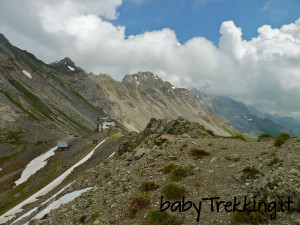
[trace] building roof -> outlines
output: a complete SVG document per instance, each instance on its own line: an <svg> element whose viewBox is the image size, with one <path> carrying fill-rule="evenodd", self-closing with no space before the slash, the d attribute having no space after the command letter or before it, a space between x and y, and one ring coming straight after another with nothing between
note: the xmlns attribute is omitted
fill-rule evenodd
<svg viewBox="0 0 300 225"><path fill-rule="evenodd" d="M68 147L68 143L65 141L58 141L57 143L57 147L61 148L65 148Z"/></svg>

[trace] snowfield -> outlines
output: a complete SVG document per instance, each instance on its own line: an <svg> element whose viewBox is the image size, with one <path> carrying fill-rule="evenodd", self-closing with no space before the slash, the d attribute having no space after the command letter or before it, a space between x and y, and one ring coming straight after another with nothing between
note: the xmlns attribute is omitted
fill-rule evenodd
<svg viewBox="0 0 300 225"><path fill-rule="evenodd" d="M21 71L29 78L32 78L32 75L28 72L25 70Z"/></svg>
<svg viewBox="0 0 300 225"><path fill-rule="evenodd" d="M56 151L57 147L54 147L54 148L32 160L26 167L24 171L22 173L20 178L16 181L15 182L16 186L24 182L31 176L37 172L39 170L44 167L47 163L47 159L48 159L55 154L55 149Z"/></svg>
<svg viewBox="0 0 300 225"><path fill-rule="evenodd" d="M26 213L24 214L12 223L13 224L14 224L19 221L26 217L31 215L32 213L38 209L38 207L36 207Z"/></svg>
<svg viewBox="0 0 300 225"><path fill-rule="evenodd" d="M91 187L81 190L79 190L69 193L66 194L57 200L48 205L45 209L38 213L33 219L39 219L43 217L46 214L50 213L51 210L59 208L60 206L69 202L80 196L83 193L93 188Z"/></svg>
<svg viewBox="0 0 300 225"><path fill-rule="evenodd" d="M66 171L61 175L46 186L25 200L5 213L0 216L0 224L4 223L9 220L15 217L15 214L22 212L25 205L32 203L38 200L38 198L47 194L48 193L60 184L61 184L64 179L77 167L85 162L92 156L94 152L106 139L105 139L97 145L92 151L78 162Z"/></svg>
<svg viewBox="0 0 300 225"><path fill-rule="evenodd" d="M69 66L68 65L69 70L74 71L76 70L72 67L70 66Z"/></svg>

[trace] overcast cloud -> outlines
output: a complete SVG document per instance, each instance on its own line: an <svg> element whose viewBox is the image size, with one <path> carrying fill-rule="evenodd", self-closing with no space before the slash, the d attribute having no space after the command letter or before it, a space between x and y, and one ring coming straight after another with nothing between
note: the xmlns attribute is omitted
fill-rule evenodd
<svg viewBox="0 0 300 225"><path fill-rule="evenodd" d="M117 7L122 4L122 0L71 0L29 0L25 1L13 0L2 0L0 4L0 31L15 45L33 53L39 58L49 63L68 56L78 65L87 70L96 73L107 73L119 80L127 73L135 73L139 71L151 71L178 86L184 87L193 86L201 87L219 94L225 94L255 106L260 110L282 113L300 117L300 19L279 29L274 29L267 25L258 28L259 35L248 41L242 39L242 29L235 26L234 21L224 21L220 28L221 37L218 47L204 37L196 37L183 44L179 44L174 31L167 28L160 30L146 32L135 36L125 37L125 26L114 26L110 21L118 18Z"/></svg>

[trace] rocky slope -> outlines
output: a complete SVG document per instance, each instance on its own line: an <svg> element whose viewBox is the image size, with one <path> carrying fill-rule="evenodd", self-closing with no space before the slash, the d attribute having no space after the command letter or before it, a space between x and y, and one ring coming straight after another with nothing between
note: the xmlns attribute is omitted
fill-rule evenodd
<svg viewBox="0 0 300 225"><path fill-rule="evenodd" d="M199 125L180 118L176 120L151 120L144 131L138 134L132 132L121 145L115 155L102 163L86 171L68 188L53 200L57 199L71 191L91 187L91 189L70 203L65 204L45 215L40 220L32 220L31 224L200 224L300 224L300 185L299 181L300 173L300 139L290 139L280 147L274 147L272 141L250 143L237 139L213 136L211 132ZM205 201L201 198L220 197L220 200L233 202L234 196L242 202L245 195L249 201L261 201L272 206L277 202L277 208L276 219L272 219L275 215L273 209L266 213L262 207L261 212L226 212L222 203L220 207L220 212L216 212L216 203L214 199L214 212L211 212L210 200ZM168 200L172 203L182 200L183 194L186 201L192 201L197 205L202 199L202 205L199 222L197 222L198 214L194 207L184 212L179 212L178 208L172 212L169 207L163 214L159 212L161 204L161 196L163 196L163 202ZM283 209L287 209L287 203L283 208L279 208L281 200L287 201L290 195L291 201L289 212L277 212ZM26 222L31 218L29 217L20 222ZM251 205L247 209L254 209ZM243 209L239 205L237 209ZM40 211L47 207L43 206Z"/></svg>
<svg viewBox="0 0 300 225"><path fill-rule="evenodd" d="M218 135L228 136L236 132L205 110L195 95L183 88L175 88L169 83L164 81L152 73L141 73L125 76L122 82L115 81L107 75L96 75L88 73L79 67L70 59L66 58L48 65L43 62L30 53L14 46L0 33L0 169L0 214L19 202L35 190L39 189L48 182L58 176L69 166L76 162L80 154L79 153L69 159L67 165L63 153L53 162L49 163L48 171L44 171L43 175L53 172L50 180L39 180L44 176L32 178L24 185L24 189L14 189L14 183L21 175L27 164L32 160L55 146L57 140L65 139L73 143L84 142L88 138L87 134L93 137L92 131L96 129L96 123L98 115L107 114L116 118L119 126L125 130L124 125L130 130L139 131L144 129L151 117L162 118L174 118L181 116L200 123ZM84 151L89 147L85 145L81 150Z"/></svg>
<svg viewBox="0 0 300 225"><path fill-rule="evenodd" d="M140 131L144 129L151 117L161 118L174 118L181 116L190 120L203 124L206 128L211 130L217 134L227 136L235 133L235 131L219 120L206 110L203 107L195 95L186 89L174 87L173 85L150 72L140 72L136 74L126 75L121 82L115 81L108 75L101 74L97 76L90 74L90 78L94 81L98 88L109 100L111 104L109 108L104 108L108 114L112 115L120 121L131 130ZM88 99L93 102L93 98L87 95L92 92L88 89L86 94L82 93Z"/></svg>

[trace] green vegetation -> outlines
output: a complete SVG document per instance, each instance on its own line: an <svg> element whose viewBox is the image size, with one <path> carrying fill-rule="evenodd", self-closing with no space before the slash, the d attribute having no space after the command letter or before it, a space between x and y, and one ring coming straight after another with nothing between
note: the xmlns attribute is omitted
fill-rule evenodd
<svg viewBox="0 0 300 225"><path fill-rule="evenodd" d="M91 215L91 219L94 220L99 217L99 213L100 215L99 211L94 211Z"/></svg>
<svg viewBox="0 0 300 225"><path fill-rule="evenodd" d="M35 120L40 120L36 117L22 106L20 103L15 100L6 92L2 90L0 90L0 92L4 94L7 98L9 100L15 105L19 108L24 112L34 119Z"/></svg>
<svg viewBox="0 0 300 225"><path fill-rule="evenodd" d="M150 181L143 181L141 185L142 192L143 191L153 191L158 189L159 187L160 186L155 183Z"/></svg>
<svg viewBox="0 0 300 225"><path fill-rule="evenodd" d="M235 157L225 156L225 159L227 160L236 161L234 162L240 161L240 157Z"/></svg>
<svg viewBox="0 0 300 225"><path fill-rule="evenodd" d="M133 198L130 207L127 212L127 215L131 218L135 217L135 216L137 213L139 211L146 208L150 205L150 196L146 193L142 193L134 197Z"/></svg>
<svg viewBox="0 0 300 225"><path fill-rule="evenodd" d="M168 213L164 211L165 212L150 210L147 215L147 219L150 224L153 225L177 225L181 224L177 218L168 214Z"/></svg>
<svg viewBox="0 0 300 225"><path fill-rule="evenodd" d="M250 211L242 212L236 212L234 213L232 218L233 222L233 224L239 224L243 223L248 224L258 224L267 223L269 220L269 216L265 209L264 204L262 204L258 211L259 212L248 212ZM246 208L253 211L253 203Z"/></svg>
<svg viewBox="0 0 300 225"><path fill-rule="evenodd" d="M251 167L247 167L242 170L243 174L243 178L244 180L249 179L253 179L257 178L259 174L261 174L259 170L255 168Z"/></svg>
<svg viewBox="0 0 300 225"><path fill-rule="evenodd" d="M180 180L184 177L188 177L187 176L192 174L192 171L187 170L182 167L176 165L171 163L171 164L168 165L163 167L162 169L163 173L168 174L170 174L170 178L175 181L179 181Z"/></svg>
<svg viewBox="0 0 300 225"><path fill-rule="evenodd" d="M187 176L189 175L189 171L181 167L178 167L176 168L171 172L170 177L172 180L177 181L181 180L182 178Z"/></svg>
<svg viewBox="0 0 300 225"><path fill-rule="evenodd" d="M84 223L87 218L87 216L86 215L82 215L79 219L80 222L83 223Z"/></svg>
<svg viewBox="0 0 300 225"><path fill-rule="evenodd" d="M92 199L88 198L90 199L87 199L86 207L89 207L92 203Z"/></svg>
<svg viewBox="0 0 300 225"><path fill-rule="evenodd" d="M19 62L23 63L30 67L32 71L37 73L38 72L43 72L42 70L35 65L29 60L25 57L24 57L22 53L18 52L21 50L17 50L14 46L8 45L6 45L14 54L16 58Z"/></svg>
<svg viewBox="0 0 300 225"><path fill-rule="evenodd" d="M161 169L164 174L167 174L174 170L176 167L176 165L172 163L170 164L165 166Z"/></svg>
<svg viewBox="0 0 300 225"><path fill-rule="evenodd" d="M180 148L181 152L182 151L188 146L188 141L185 141L181 147Z"/></svg>
<svg viewBox="0 0 300 225"><path fill-rule="evenodd" d="M86 132L90 132L91 130L85 126L74 119L70 117L65 113L62 111L58 109L56 109L59 113L73 124L75 125ZM82 132L82 131L77 129L81 134Z"/></svg>
<svg viewBox="0 0 300 225"><path fill-rule="evenodd" d="M54 121L53 117L55 117L55 116L52 111L48 108L48 106L43 103L39 98L26 88L20 83L16 80L11 78L12 79L8 79L8 80L17 90L21 92L29 103L31 103L32 107L43 115L47 118L52 121Z"/></svg>
<svg viewBox="0 0 300 225"><path fill-rule="evenodd" d="M269 166L273 166L277 164L280 164L281 165L283 161L283 160L278 159L280 158L274 157L276 158L272 158L274 159L270 161L267 165Z"/></svg>
<svg viewBox="0 0 300 225"><path fill-rule="evenodd" d="M200 149L196 147L195 148L191 148L189 153L190 155L195 157L195 159L200 159L204 157L202 156L208 156L212 154L204 150Z"/></svg>
<svg viewBox="0 0 300 225"><path fill-rule="evenodd" d="M176 185L174 183L170 182L166 184L163 188L163 193L167 198L174 199L182 197L186 192L186 191L185 187Z"/></svg>
<svg viewBox="0 0 300 225"><path fill-rule="evenodd" d="M273 135L266 133L264 133L259 136L257 141L260 142L262 139L267 138L274 138L274 136L271 136Z"/></svg>
<svg viewBox="0 0 300 225"><path fill-rule="evenodd" d="M56 173L63 163L59 162L58 162L50 169L43 174L43 176L49 178L43 180L36 185L34 186L30 186L32 181L33 177L29 178L28 180L21 184L10 190L0 203L0 214L2 214L12 208L32 195L44 187L52 181L55 177ZM16 195L19 194L20 197L16 198L13 197Z"/></svg>
<svg viewBox="0 0 300 225"><path fill-rule="evenodd" d="M78 97L84 101L85 103L98 112L102 115L106 115L103 110L96 107L86 100L83 96L73 89L71 87L71 92Z"/></svg>
<svg viewBox="0 0 300 225"><path fill-rule="evenodd" d="M286 142L290 137L290 135L286 133L281 133L280 135L275 138L274 142L274 146L280 146Z"/></svg>
<svg viewBox="0 0 300 225"><path fill-rule="evenodd" d="M231 137L228 138L243 140L241 141L246 141L245 137L243 135L239 134Z"/></svg>
<svg viewBox="0 0 300 225"><path fill-rule="evenodd" d="M24 144L24 142L20 139L22 139L24 132L18 131L20 132L15 132L11 131L5 134L2 134L0 137L0 143L8 143L17 145Z"/></svg>

